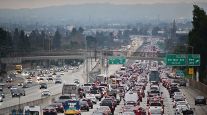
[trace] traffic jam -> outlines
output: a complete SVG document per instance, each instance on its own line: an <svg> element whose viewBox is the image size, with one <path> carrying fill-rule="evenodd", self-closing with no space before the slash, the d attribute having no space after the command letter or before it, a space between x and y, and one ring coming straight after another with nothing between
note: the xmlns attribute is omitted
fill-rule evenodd
<svg viewBox="0 0 207 115"><path fill-rule="evenodd" d="M190 106L184 95L180 90L180 87L185 87L187 83L179 82L177 81L183 81L183 79L176 79L169 76L170 72L170 68L167 67L163 64L158 64L158 61L137 60L130 65L126 67L122 67L114 74L109 76L109 78L98 78L94 83L90 83L81 85L74 79L75 86L70 84L63 86L63 92L61 96L55 102L43 109L43 113L44 115L61 113L68 114L85 114L91 109L93 109L92 115L112 115L116 114L121 115L169 115L173 114L178 115L194 115L194 110ZM94 105L98 105L98 106L94 111ZM69 87L72 92L68 92ZM72 90L77 88L79 90ZM77 95L79 99L76 100ZM171 112L168 110L172 110ZM169 99L166 98L169 97Z"/></svg>

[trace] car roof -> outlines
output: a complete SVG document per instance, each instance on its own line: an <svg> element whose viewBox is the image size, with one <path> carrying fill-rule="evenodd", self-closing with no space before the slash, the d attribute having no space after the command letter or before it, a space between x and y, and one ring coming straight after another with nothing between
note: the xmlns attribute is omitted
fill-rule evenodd
<svg viewBox="0 0 207 115"><path fill-rule="evenodd" d="M203 96L197 96L196 99L205 99L205 97Z"/></svg>

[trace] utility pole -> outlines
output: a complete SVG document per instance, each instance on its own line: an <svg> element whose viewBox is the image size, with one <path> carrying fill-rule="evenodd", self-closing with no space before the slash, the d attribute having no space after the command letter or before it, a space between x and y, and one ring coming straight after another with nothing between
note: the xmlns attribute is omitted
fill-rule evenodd
<svg viewBox="0 0 207 115"><path fill-rule="evenodd" d="M89 81L88 70L88 57L87 59L88 55L88 53L87 40L85 36L85 51L86 49L85 54L85 58L86 72L86 83L90 82Z"/></svg>

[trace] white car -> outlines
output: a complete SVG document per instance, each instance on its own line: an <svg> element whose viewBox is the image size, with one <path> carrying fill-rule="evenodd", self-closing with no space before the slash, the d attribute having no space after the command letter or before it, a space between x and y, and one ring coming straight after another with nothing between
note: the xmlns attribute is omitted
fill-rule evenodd
<svg viewBox="0 0 207 115"><path fill-rule="evenodd" d="M51 92L50 91L46 89L47 90L43 90L41 94L41 96L50 96L51 94Z"/></svg>
<svg viewBox="0 0 207 115"><path fill-rule="evenodd" d="M3 98L4 97L0 96L0 102L3 102Z"/></svg>
<svg viewBox="0 0 207 115"><path fill-rule="evenodd" d="M97 103L97 100L94 94L86 94L86 98L89 99L95 104Z"/></svg>
<svg viewBox="0 0 207 115"><path fill-rule="evenodd" d="M186 101L179 101L175 102L176 103L172 106L175 108L180 105L186 105L189 109L190 107L190 106L188 102Z"/></svg>
<svg viewBox="0 0 207 115"><path fill-rule="evenodd" d="M186 105L178 105L176 108L176 110L175 115L182 115L180 114L184 111L186 111L191 109Z"/></svg>
<svg viewBox="0 0 207 115"><path fill-rule="evenodd" d="M26 83L32 83L32 79L27 79Z"/></svg>
<svg viewBox="0 0 207 115"><path fill-rule="evenodd" d="M62 71L61 70L60 75L64 75L64 71Z"/></svg>

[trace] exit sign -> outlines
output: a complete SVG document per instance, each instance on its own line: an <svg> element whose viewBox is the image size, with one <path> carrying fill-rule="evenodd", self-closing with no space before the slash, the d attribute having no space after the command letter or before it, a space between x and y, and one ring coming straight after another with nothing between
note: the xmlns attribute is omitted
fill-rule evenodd
<svg viewBox="0 0 207 115"><path fill-rule="evenodd" d="M200 55L198 54L188 54L188 66L200 66Z"/></svg>

